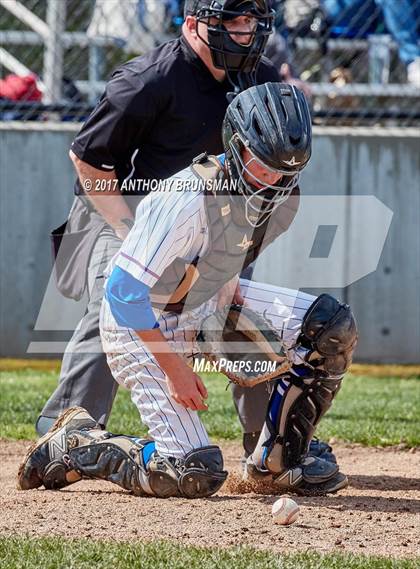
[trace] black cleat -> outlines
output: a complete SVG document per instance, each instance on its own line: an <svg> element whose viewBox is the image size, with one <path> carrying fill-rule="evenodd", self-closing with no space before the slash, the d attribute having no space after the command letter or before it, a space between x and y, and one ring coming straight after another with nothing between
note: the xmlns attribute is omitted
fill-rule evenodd
<svg viewBox="0 0 420 569"><path fill-rule="evenodd" d="M48 489L59 489L79 480L81 476L68 465L67 454L69 448L67 436L71 431L100 428L96 422L85 409L78 407L71 407L59 416L50 430L30 447L18 471L17 487L21 490L28 490L37 488L43 485Z"/></svg>

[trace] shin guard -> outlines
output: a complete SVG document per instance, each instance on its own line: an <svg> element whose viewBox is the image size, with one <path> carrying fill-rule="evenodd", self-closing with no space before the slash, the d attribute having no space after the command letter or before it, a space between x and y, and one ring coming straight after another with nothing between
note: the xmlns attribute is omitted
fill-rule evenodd
<svg viewBox="0 0 420 569"><path fill-rule="evenodd" d="M307 453L309 445L318 422L331 406L333 400L341 385L341 379L320 377L308 378L298 378L291 377L289 386L284 394L279 407L274 414L269 412L267 418L266 424L270 434L269 439L264 443L265 451L265 467L274 474L278 474L286 470L296 467ZM271 398L274 399L276 391Z"/></svg>

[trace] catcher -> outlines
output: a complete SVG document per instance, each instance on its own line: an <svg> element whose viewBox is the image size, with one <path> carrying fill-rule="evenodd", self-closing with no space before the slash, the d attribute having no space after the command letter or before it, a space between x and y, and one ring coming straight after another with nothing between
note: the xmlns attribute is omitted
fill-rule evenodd
<svg viewBox="0 0 420 569"><path fill-rule="evenodd" d="M138 205L134 226L108 268L100 322L102 342L113 377L131 391L131 397L149 431L149 440L102 431L86 411L78 407L67 410L57 421L53 428L30 449L19 471L19 488L61 488L85 477L109 480L138 495L204 497L215 494L227 477L220 448L211 444L197 411L206 411L207 391L202 381L189 364L206 354L213 360L250 360L235 376L235 365L229 367L229 379L251 387L261 380L271 380L272 392L261 437L245 466L244 477L274 480L280 492L289 491L305 494L336 492L348 483L335 461L308 455L308 447L318 422L331 405L350 362L357 337L355 321L349 308L325 293L319 297L238 278L239 273L291 224L298 208L298 178L311 154L311 119L304 95L297 89L286 84L268 83L244 91L229 104L223 126L224 156L200 155L191 166L167 181L166 186L148 196ZM271 373L256 374L258 359L272 361Z"/></svg>

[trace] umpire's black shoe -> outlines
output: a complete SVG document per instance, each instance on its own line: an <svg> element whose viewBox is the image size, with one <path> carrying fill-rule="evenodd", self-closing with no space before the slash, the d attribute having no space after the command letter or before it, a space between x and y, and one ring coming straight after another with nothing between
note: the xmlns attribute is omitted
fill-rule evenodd
<svg viewBox="0 0 420 569"><path fill-rule="evenodd" d="M17 483L18 489L25 490L37 488L43 485L48 489L58 489L80 480L81 476L70 468L66 459L69 448L67 436L73 431L89 430L99 428L96 422L85 409L78 407L71 407L59 416L50 430L30 447L19 469Z"/></svg>

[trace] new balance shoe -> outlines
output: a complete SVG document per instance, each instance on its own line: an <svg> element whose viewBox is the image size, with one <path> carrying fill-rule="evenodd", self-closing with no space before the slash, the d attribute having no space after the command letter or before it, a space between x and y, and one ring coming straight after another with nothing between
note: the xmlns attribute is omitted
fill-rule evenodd
<svg viewBox="0 0 420 569"><path fill-rule="evenodd" d="M19 489L24 490L34 489L43 485L48 489L58 489L80 480L81 476L69 466L67 453L71 445L71 438L69 434L73 431L79 431L96 429L100 427L86 410L80 407L71 407L59 416L50 430L30 447L22 463L19 468L17 484Z"/></svg>

